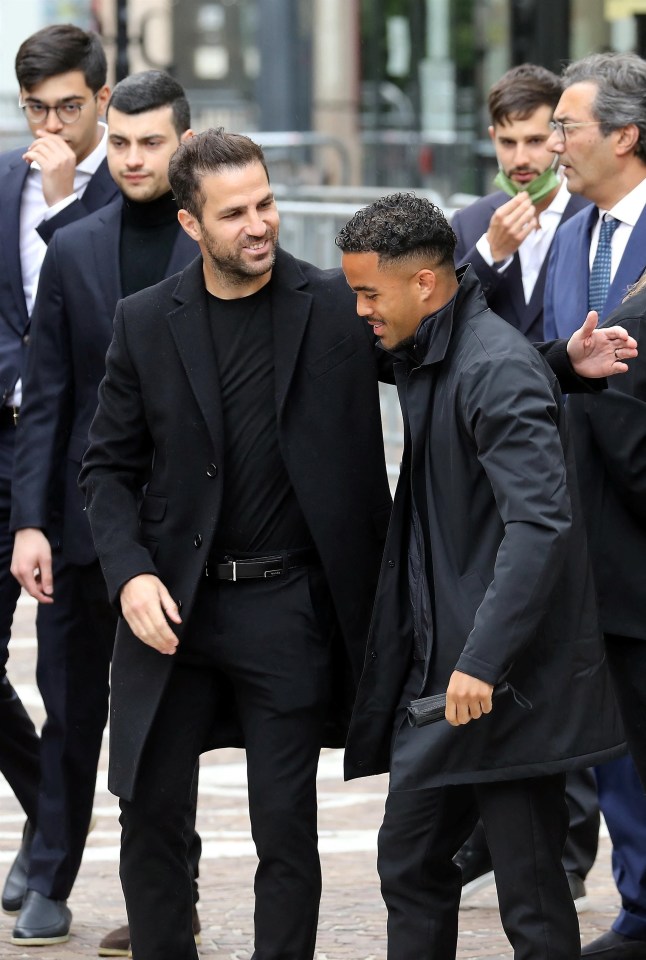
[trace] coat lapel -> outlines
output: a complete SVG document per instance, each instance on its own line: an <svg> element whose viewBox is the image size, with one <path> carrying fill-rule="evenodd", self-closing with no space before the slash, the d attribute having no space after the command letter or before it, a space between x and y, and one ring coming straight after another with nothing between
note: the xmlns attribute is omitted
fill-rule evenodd
<svg viewBox="0 0 646 960"><path fill-rule="evenodd" d="M196 398L215 448L221 451L224 440L218 370L213 340L209 326L209 319L201 257L197 257L180 275L172 297L179 305L169 312L167 319L191 388Z"/></svg>
<svg viewBox="0 0 646 960"><path fill-rule="evenodd" d="M109 205L99 212L94 226L91 232L90 240L95 266L95 276L100 286L106 303L115 303L122 295L119 259L119 252L122 206L121 202Z"/></svg>
<svg viewBox="0 0 646 960"><path fill-rule="evenodd" d="M312 296L301 289L306 285L307 281L295 260L287 256L279 247L272 277L271 307L274 345L275 387L277 416L280 421L289 389L294 373L311 312Z"/></svg>
<svg viewBox="0 0 646 960"><path fill-rule="evenodd" d="M22 334L29 322L24 294L20 254L20 214L22 194L29 168L18 154L0 182L1 209L0 220L0 241L4 264L10 284L16 308L15 313L7 309L3 311L9 324L14 327L13 319L18 313L22 322L17 332Z"/></svg>
<svg viewBox="0 0 646 960"><path fill-rule="evenodd" d="M632 231L614 278L610 286L606 303L601 321L624 299L630 286L636 282L644 271L646 264L646 207L634 227Z"/></svg>

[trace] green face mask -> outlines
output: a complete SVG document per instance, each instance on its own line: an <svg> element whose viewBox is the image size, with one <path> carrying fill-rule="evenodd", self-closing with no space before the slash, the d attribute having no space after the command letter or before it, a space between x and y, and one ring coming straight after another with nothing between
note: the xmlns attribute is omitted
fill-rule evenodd
<svg viewBox="0 0 646 960"><path fill-rule="evenodd" d="M509 195L513 197L522 191L528 192L531 200L535 204L559 187L561 182L556 172L558 165L558 157L554 163L534 180L526 184L519 184L506 175L501 168L494 180L495 185Z"/></svg>

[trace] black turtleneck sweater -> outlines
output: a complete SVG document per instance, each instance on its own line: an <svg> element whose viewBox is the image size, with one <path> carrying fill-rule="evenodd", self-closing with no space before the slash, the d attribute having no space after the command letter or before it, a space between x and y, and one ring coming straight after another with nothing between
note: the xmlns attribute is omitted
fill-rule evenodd
<svg viewBox="0 0 646 960"><path fill-rule="evenodd" d="M120 250L120 271L123 297L160 282L164 278L175 240L180 227L177 218L178 206L170 191L155 200L143 203L132 201L124 197L121 227Z"/></svg>

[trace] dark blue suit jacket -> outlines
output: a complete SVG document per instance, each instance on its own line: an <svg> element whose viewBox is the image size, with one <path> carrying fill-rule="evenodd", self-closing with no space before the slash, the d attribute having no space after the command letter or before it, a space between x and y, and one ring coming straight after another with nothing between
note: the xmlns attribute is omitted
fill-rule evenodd
<svg viewBox="0 0 646 960"><path fill-rule="evenodd" d="M122 203L116 202L57 232L50 243L42 268L34 311L23 386L24 397L17 431L11 528L38 527L56 542L61 533L60 516L62 495L62 542L64 557L74 564L90 563L96 556L77 481L81 462L88 444L88 431L97 406L97 390L105 372L105 354L112 338L115 309L122 294L119 264L119 251ZM182 269L200 253L197 245L180 227L165 274L167 278Z"/></svg>
<svg viewBox="0 0 646 960"><path fill-rule="evenodd" d="M489 308L519 330L533 343L547 339L543 334L543 300L549 255L545 259L541 268L529 304L525 301L519 252L514 253L511 265L502 273L486 263L476 248L477 241L487 232L491 218L496 210L511 198L502 191L497 191L456 212L452 220L452 226L458 238L455 254L456 267L471 263L481 283ZM557 230L570 218L589 203L578 196L572 196L566 207Z"/></svg>
<svg viewBox="0 0 646 960"><path fill-rule="evenodd" d="M598 207L591 206L571 219L558 233L553 244L546 284L544 311L545 339L569 338L585 319L588 311L589 257L591 233L598 217ZM630 238L608 293L608 297L600 318L601 322L619 305L630 287L641 275L646 267L646 207L632 230Z"/></svg>
<svg viewBox="0 0 646 960"><path fill-rule="evenodd" d="M29 168L22 156L26 148L19 148L0 155L0 404L4 402L21 376L24 360L24 348L29 334L29 318L24 296L20 255L20 211L22 194ZM117 198L119 191L109 173L105 159L88 184L81 200L75 200L55 216L41 224L37 231L47 244L58 228L86 216Z"/></svg>

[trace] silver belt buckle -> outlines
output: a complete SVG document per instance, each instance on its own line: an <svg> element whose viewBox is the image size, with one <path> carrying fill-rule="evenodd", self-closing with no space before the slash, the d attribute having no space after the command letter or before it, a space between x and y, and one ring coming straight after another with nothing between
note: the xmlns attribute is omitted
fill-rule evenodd
<svg viewBox="0 0 646 960"><path fill-rule="evenodd" d="M230 560L232 561L229 561L232 565L233 572L232 581L235 582L237 581L237 562L234 560Z"/></svg>

